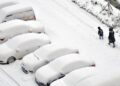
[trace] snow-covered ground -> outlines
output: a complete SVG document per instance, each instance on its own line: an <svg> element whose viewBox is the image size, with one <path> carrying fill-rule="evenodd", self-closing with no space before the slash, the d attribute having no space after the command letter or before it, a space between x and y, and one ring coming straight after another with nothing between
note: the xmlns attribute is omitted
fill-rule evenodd
<svg viewBox="0 0 120 86"><path fill-rule="evenodd" d="M120 15L120 11L118 9L111 5L108 7L108 2L107 2L104 0L83 0L85 1L77 0L70 0L72 1L81 8L85 10L96 17L98 19L103 23L110 27L112 26L116 28L120 27L119 23L120 21L120 17L119 19Z"/></svg>
<svg viewBox="0 0 120 86"><path fill-rule="evenodd" d="M104 25L100 23L97 19L85 11L81 9L70 1L71 0L35 0L17 0L22 3L26 3L32 5L34 9L38 20L45 24L47 34L48 34L54 43L59 43L74 47L79 49L80 53L81 56L85 58L89 58L94 60L96 63L96 67L101 69L105 71L120 70L120 66L119 68L120 62L120 47L119 42L120 38L117 38L116 40L117 42L116 43L117 47L115 48L108 46L108 37L107 39L108 33L108 28ZM4 69L8 74L22 86L37 86L37 85L34 80L34 74L24 74L21 69L20 66L21 61L19 60L9 65L0 65L0 67ZM99 40L97 33L97 27L100 26L104 29L105 35L104 40ZM0 84L0 86L4 86L5 85ZM0 0L1 2L3 1L1 0Z"/></svg>

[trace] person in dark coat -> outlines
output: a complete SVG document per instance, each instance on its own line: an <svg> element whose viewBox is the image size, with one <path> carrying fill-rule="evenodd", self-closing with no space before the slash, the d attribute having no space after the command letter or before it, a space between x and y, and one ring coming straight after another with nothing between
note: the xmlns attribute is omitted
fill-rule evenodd
<svg viewBox="0 0 120 86"><path fill-rule="evenodd" d="M98 26L98 31L99 39L103 39L103 30L99 27Z"/></svg>
<svg viewBox="0 0 120 86"><path fill-rule="evenodd" d="M109 46L112 42L114 48L115 46L115 41L114 32L112 27L110 27L109 30L109 37L108 35L109 43L108 42Z"/></svg>

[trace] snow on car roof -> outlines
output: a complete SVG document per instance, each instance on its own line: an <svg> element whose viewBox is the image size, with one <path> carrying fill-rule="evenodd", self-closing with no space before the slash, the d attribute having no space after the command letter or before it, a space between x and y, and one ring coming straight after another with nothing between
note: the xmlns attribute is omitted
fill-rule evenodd
<svg viewBox="0 0 120 86"><path fill-rule="evenodd" d="M85 67L87 68L83 68L75 70L65 76L62 80L67 84L69 85L67 86L76 86L76 84L82 80L83 80L94 75L95 68L93 67Z"/></svg>
<svg viewBox="0 0 120 86"><path fill-rule="evenodd" d="M65 47L66 46L58 45L58 44L50 44L50 45L47 45L40 48L33 53L36 55L41 58L43 57L44 59L48 60L49 59L50 60L54 59L55 58L59 56L59 54L61 54L61 52L57 53L58 50L63 50L63 51L66 51L66 50L73 49L69 47ZM56 54L57 53L57 54Z"/></svg>
<svg viewBox="0 0 120 86"><path fill-rule="evenodd" d="M19 35L14 37L14 38L11 39L6 42L7 45L11 47L12 46L13 48L16 48L19 44L27 42L28 40L34 40L34 39L43 39L44 38L44 39L48 39L47 35L43 34L42 32L41 34L37 34L37 33L26 33L26 34ZM14 44L14 45L13 44ZM13 46L12 45L13 45Z"/></svg>
<svg viewBox="0 0 120 86"><path fill-rule="evenodd" d="M70 70L75 69L79 67L83 67L81 66L85 65L85 61L87 66L89 64L89 66L92 62L87 59L82 58L81 59L79 54L69 54L67 55L61 56L61 57L56 59L49 64L49 66L50 66L57 71L64 72L65 73L69 71ZM87 63L88 61L89 63ZM81 65L80 66L80 64L81 64ZM69 66L70 66L70 67L69 68Z"/></svg>
<svg viewBox="0 0 120 86"><path fill-rule="evenodd" d="M92 76L83 80L82 79L79 83L78 82L76 86L82 86L80 85L85 86L120 86L120 82L119 84L120 80L120 70L115 71L113 70L104 70L104 72L99 72L97 75L96 73Z"/></svg>
<svg viewBox="0 0 120 86"><path fill-rule="evenodd" d="M15 1L3 1L1 2L0 3L0 9L5 7L17 4L17 2Z"/></svg>
<svg viewBox="0 0 120 86"><path fill-rule="evenodd" d="M24 26L26 24L25 21L17 19L9 21L8 22L2 23L0 25L1 29L0 27L0 32L4 31L11 28L16 27L17 29L17 26Z"/></svg>
<svg viewBox="0 0 120 86"><path fill-rule="evenodd" d="M94 75L95 68L93 67L88 67L84 68L81 68L73 71L69 73L64 77L58 80L57 80L50 85L52 86L76 86L76 84L80 82L80 81L92 76L93 75Z"/></svg>
<svg viewBox="0 0 120 86"><path fill-rule="evenodd" d="M0 10L1 11L5 13L5 15L12 14L19 12L28 11L26 10L31 10L33 8L31 6L23 4L15 4L17 5L8 6L10 7L5 7L1 9Z"/></svg>

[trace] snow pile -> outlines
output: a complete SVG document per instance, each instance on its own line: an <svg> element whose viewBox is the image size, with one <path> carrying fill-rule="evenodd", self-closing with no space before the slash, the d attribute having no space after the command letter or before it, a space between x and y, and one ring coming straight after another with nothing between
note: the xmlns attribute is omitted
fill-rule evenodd
<svg viewBox="0 0 120 86"><path fill-rule="evenodd" d="M81 8L85 10L96 17L97 18L103 23L110 27L112 26L113 27L120 27L120 24L117 22L120 22L120 14L119 10L114 7L111 5L110 4L111 9L110 10L110 14L108 10L109 8L108 7L108 3L104 0L72 0L72 2L73 2L79 6Z"/></svg>

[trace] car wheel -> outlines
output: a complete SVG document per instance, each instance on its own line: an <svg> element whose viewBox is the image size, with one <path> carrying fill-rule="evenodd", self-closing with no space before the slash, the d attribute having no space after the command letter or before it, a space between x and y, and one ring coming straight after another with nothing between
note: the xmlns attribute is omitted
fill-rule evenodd
<svg viewBox="0 0 120 86"><path fill-rule="evenodd" d="M17 59L16 58L12 56L8 58L7 63L8 64L13 62Z"/></svg>

